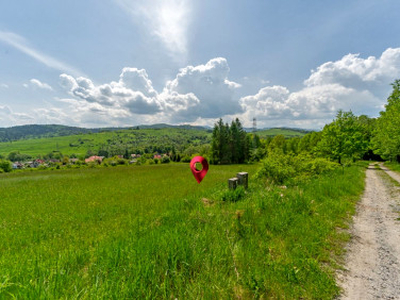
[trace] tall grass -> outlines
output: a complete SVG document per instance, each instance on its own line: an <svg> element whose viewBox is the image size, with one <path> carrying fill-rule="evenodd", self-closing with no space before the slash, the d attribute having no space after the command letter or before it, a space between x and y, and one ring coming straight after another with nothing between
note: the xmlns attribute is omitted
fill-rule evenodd
<svg viewBox="0 0 400 300"><path fill-rule="evenodd" d="M235 202L223 201L228 178L240 171L249 171L250 175L255 173L256 166L212 166L200 186L193 178L187 165L169 165L108 169L87 169L0 175L0 297L35 298L228 298L238 297L247 298L269 297L285 298L330 298L338 292L333 275L334 257L342 251L341 244L348 236L337 229L346 227L348 218L354 209L354 204L363 188L363 170L359 167L346 168L328 176L323 176L293 188L283 189L250 179L250 188Z"/></svg>
<svg viewBox="0 0 400 300"><path fill-rule="evenodd" d="M400 163L396 162L391 162L387 161L386 163L385 161L385 166L386 166L392 170L400 172Z"/></svg>

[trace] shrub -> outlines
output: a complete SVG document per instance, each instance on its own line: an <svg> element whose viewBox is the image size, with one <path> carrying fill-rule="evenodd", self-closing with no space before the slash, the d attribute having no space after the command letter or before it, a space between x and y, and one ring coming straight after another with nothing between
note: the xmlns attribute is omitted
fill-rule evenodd
<svg viewBox="0 0 400 300"><path fill-rule="evenodd" d="M285 183L290 184L294 184L313 176L329 172L337 168L338 164L323 158L313 158L310 156L305 154L297 155L272 152L267 158L263 160L263 165L256 175L259 177L266 177L276 184L281 184Z"/></svg>
<svg viewBox="0 0 400 300"><path fill-rule="evenodd" d="M165 164L166 163L170 163L170 158L168 156L164 156L161 161L161 163Z"/></svg>
<svg viewBox="0 0 400 300"><path fill-rule="evenodd" d="M12 170L12 165L10 161L2 159L0 159L0 170L1 170L5 172L11 172Z"/></svg>
<svg viewBox="0 0 400 300"><path fill-rule="evenodd" d="M128 160L127 160L123 158L118 158L117 161L118 165L124 165L128 164Z"/></svg>
<svg viewBox="0 0 400 300"><path fill-rule="evenodd" d="M192 158L188 156L183 156L185 157L182 157L180 161L184 163L190 163L190 162Z"/></svg>

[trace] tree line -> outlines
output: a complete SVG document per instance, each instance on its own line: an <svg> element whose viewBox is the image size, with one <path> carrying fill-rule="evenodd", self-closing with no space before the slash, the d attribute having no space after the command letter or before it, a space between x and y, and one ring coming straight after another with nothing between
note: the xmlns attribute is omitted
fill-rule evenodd
<svg viewBox="0 0 400 300"><path fill-rule="evenodd" d="M387 160L400 162L400 80L396 80L392 85L393 90L388 98L385 107L378 118L371 118L365 115L357 116L351 111L339 110L331 123L325 125L322 131L309 133L304 136L287 139L281 135L261 139L254 133L246 133L238 119L234 120L231 124L225 123L221 119L214 125L211 148L211 162L215 164L241 163L249 161L258 161L266 158L269 154L278 152L285 155L290 154L295 155L306 154L315 157L322 157L341 164L345 161L354 161L359 159L372 160Z"/></svg>

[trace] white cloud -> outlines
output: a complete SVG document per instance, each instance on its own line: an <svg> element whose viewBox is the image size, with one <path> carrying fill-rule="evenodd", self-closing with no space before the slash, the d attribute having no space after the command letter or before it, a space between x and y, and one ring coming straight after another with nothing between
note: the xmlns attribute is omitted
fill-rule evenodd
<svg viewBox="0 0 400 300"><path fill-rule="evenodd" d="M10 87L6 84L2 83L1 85L0 83L0 87L6 89Z"/></svg>
<svg viewBox="0 0 400 300"><path fill-rule="evenodd" d="M366 59L359 58L359 54L349 54L345 56L340 60L333 62L328 62L318 67L316 71L312 71L311 76L305 81L305 85L311 86L337 83L344 86L350 86L359 88L367 88L372 84L375 86L389 81L400 76L400 48L395 49L389 48L383 52L380 58L378 58L371 56Z"/></svg>
<svg viewBox="0 0 400 300"><path fill-rule="evenodd" d="M30 85L34 87L35 88L43 89L52 91L53 90L51 86L49 84L45 83L42 82L37 79L31 79L30 81ZM28 87L28 85L24 84L24 87Z"/></svg>
<svg viewBox="0 0 400 300"><path fill-rule="evenodd" d="M180 71L174 80L167 82L165 89L164 87L163 95L186 95L186 98L191 98L190 105L178 112L175 117L179 120L193 121L199 117L204 118L214 118L226 115L243 112L239 104L238 100L234 98L235 90L241 86L235 82L229 81L228 77L230 70L226 59L221 57L212 59L204 65L193 66L189 66L180 70ZM170 101L173 106L176 101L180 102L172 97Z"/></svg>
<svg viewBox="0 0 400 300"><path fill-rule="evenodd" d="M384 103L391 89L389 84L400 76L400 48L393 49L389 48L378 58L372 56L365 59L360 58L358 54L350 54L337 61L324 63L311 73L310 77L304 81L304 88L298 91L290 92L286 87L278 86L270 86L262 88L257 94L241 98L240 102L245 112L243 116L250 121L254 116L265 126L300 126L314 123L314 128L332 121L338 109L351 110L357 114L366 114L372 116L376 116Z"/></svg>
<svg viewBox="0 0 400 300"><path fill-rule="evenodd" d="M193 121L199 118L214 118L227 114L240 113L242 110L234 96L234 90L238 88L238 84L228 79L229 69L226 59L222 58L211 59L206 65L189 66L180 70L175 79L168 82L160 94L154 89L146 71L134 68L124 68L117 82L113 81L109 83L96 86L90 79L81 77L76 78L66 74L60 75L61 85L73 96L78 100L82 100L95 104L99 110L122 111L131 116L139 116L144 115L161 120L172 122L184 122Z"/></svg>
<svg viewBox="0 0 400 300"><path fill-rule="evenodd" d="M0 114L1 116L8 115L12 113L11 109L7 106L1 106L0 104Z"/></svg>
<svg viewBox="0 0 400 300"><path fill-rule="evenodd" d="M153 114L161 111L162 105L157 97L157 93L152 86L147 74L145 70L141 70L134 68L123 68L119 81L101 85L95 86L91 80L83 77L80 77L76 79L69 75L65 74L60 75L61 85L68 90L71 95L91 103L98 103L99 105L118 108L127 109L132 113L137 114Z"/></svg>
<svg viewBox="0 0 400 300"><path fill-rule="evenodd" d="M125 10L132 15L132 20L143 26L154 36L160 39L172 56L179 59L187 55L187 38L189 25L191 16L190 1L186 0L171 0L167 1L163 0L141 0L137 1L123 0L116 0L117 5L118 4Z"/></svg>
<svg viewBox="0 0 400 300"><path fill-rule="evenodd" d="M259 127L272 126L288 126L310 128L319 128L332 120L339 109L350 110L357 114L378 115L392 89L390 83L400 76L400 48L385 50L380 57L370 57L363 59L358 55L350 54L334 62L327 62L316 68L304 82L304 87L296 91L290 91L287 87L278 85L262 87L256 94L239 98L235 91L241 86L229 79L229 67L226 58L215 58L204 64L182 68L174 78L166 83L161 92L155 90L146 70L134 68L123 68L118 80L99 85L88 78L64 74L60 75L60 83L72 97L58 101L64 103L62 109L58 105L35 109L31 114L15 113L7 106L0 106L0 124L13 124L41 122L63 123L84 126L124 126L145 123L189 123L212 125L219 117L228 118L239 117L245 126L251 126L252 119L256 116ZM45 84L33 78L29 84L44 88Z"/></svg>
<svg viewBox="0 0 400 300"><path fill-rule="evenodd" d="M28 124L34 123L35 119L34 117L28 114L24 113L14 112L10 107L6 105L4 106L0 105L0 126L3 127L7 127L15 125Z"/></svg>
<svg viewBox="0 0 400 300"><path fill-rule="evenodd" d="M0 29L0 41L1 41L15 48L38 61L51 68L61 71L70 73L77 76L82 73L81 72L72 67L67 64L56 59L37 50L29 44L29 42L23 37L17 34L11 32L1 31Z"/></svg>

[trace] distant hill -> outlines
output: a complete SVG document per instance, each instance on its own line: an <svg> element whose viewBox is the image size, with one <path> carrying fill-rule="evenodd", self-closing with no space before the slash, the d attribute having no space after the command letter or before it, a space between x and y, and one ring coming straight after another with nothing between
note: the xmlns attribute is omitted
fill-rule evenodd
<svg viewBox="0 0 400 300"><path fill-rule="evenodd" d="M142 125L130 127L119 127L97 128L86 128L58 125L26 125L4 128L0 128L0 142L6 142L30 139L45 138L76 135L83 134L94 133L135 129L159 129L174 128L185 129L208 130L209 128L199 126L183 125L153 124L155 125Z"/></svg>
<svg viewBox="0 0 400 300"><path fill-rule="evenodd" d="M209 130L212 128L201 126L183 125L173 125L161 123L160 124L146 125L141 125L135 126L132 128L147 129L157 129L174 128L194 130Z"/></svg>
<svg viewBox="0 0 400 300"><path fill-rule="evenodd" d="M4 128L0 128L0 142L12 142L22 140L71 136L86 134L92 134L104 132L110 132L130 130L138 130L142 129L147 130L153 129L154 130L161 130L170 128L172 129L205 131L211 133L212 128L209 127L186 125L152 124L154 125L141 125L129 127L119 127L97 128L85 128L60 125L26 125ZM303 129L289 128L271 128L269 129L258 130L256 133L262 138L271 137L282 134L287 138L294 137L300 137L312 131Z"/></svg>
<svg viewBox="0 0 400 300"><path fill-rule="evenodd" d="M263 138L268 137L272 137L278 135L282 135L286 137L287 138L297 137L301 137L307 134L308 133L312 132L312 130L299 129L295 128L290 128L282 127L280 128L272 128L260 130L256 131L256 134Z"/></svg>
<svg viewBox="0 0 400 300"><path fill-rule="evenodd" d="M0 142L4 142L15 141L25 139L29 139L45 137L66 136L70 135L83 134L93 132L93 130L89 129L59 125L21 125L23 126L18 126L6 128L0 128Z"/></svg>
<svg viewBox="0 0 400 300"><path fill-rule="evenodd" d="M90 151L96 151L103 150L112 155L123 154L128 150L133 153L151 153L155 152L164 153L169 151L174 147L177 152L182 152L188 148L211 143L212 129L200 126L180 125L156 124L154 125L144 125L122 128L99 128L91 129L58 125L28 125L5 128L0 128L0 155L6 157L11 151L19 151L24 154L30 155L34 157L38 155L44 155L50 153L60 152L65 155L70 155L83 156ZM261 138L272 137L281 134L287 138L294 137L301 137L310 131L300 129L280 128L273 128L256 131Z"/></svg>

